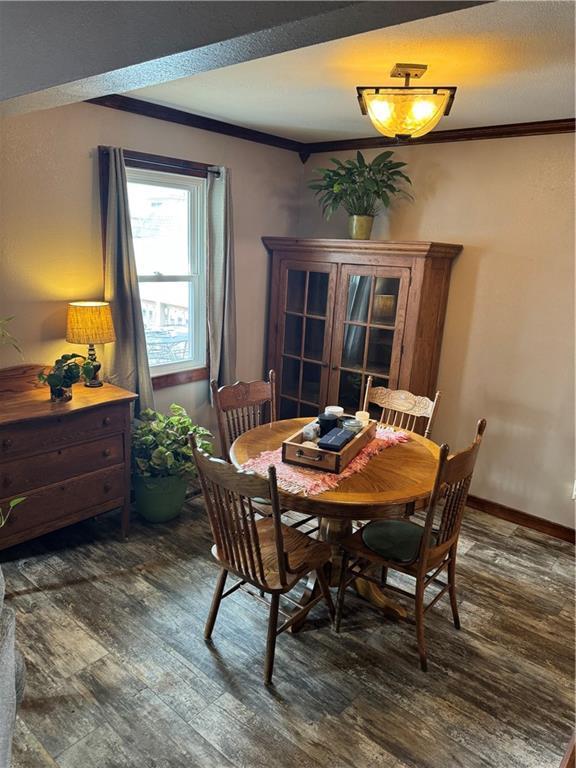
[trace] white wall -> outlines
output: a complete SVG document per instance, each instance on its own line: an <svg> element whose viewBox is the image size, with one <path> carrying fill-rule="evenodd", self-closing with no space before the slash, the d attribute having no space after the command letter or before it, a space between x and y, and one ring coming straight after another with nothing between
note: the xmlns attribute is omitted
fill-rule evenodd
<svg viewBox="0 0 576 768"><path fill-rule="evenodd" d="M49 362L69 346L64 340L66 305L69 300L102 298L102 264L96 147L100 145L122 146L129 149L228 166L231 170L235 230L238 332L238 376L245 379L260 377L263 369L266 316L267 259L261 235L292 235L296 227L299 160L293 153L93 105L79 104L7 119L0 122L0 316L15 315L12 329L23 345L25 362ZM160 409L175 401L190 409L200 423L213 424L208 407L207 381L156 392L156 404ZM0 349L0 367L17 364L20 358L9 349Z"/></svg>
<svg viewBox="0 0 576 768"><path fill-rule="evenodd" d="M574 480L574 146L572 134L405 147L396 151L413 182L414 203L399 202L392 211L376 220L373 238L432 240L464 244L464 249L453 268L439 376L443 398L434 434L435 440L448 442L455 449L462 447L472 438L478 417L487 417L488 427L473 486L474 494L567 525L574 525L574 507L571 497ZM346 237L346 216L340 215L326 223L305 184L315 167L326 167L330 156L312 155L304 170L299 235Z"/></svg>

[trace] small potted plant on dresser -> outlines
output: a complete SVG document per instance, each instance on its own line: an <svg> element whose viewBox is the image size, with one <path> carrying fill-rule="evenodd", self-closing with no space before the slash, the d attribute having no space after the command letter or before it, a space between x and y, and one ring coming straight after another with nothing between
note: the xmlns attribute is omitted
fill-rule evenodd
<svg viewBox="0 0 576 768"><path fill-rule="evenodd" d="M194 424L182 406L171 404L168 416L150 409L144 410L135 424L132 435L132 450L136 511L149 522L166 522L179 514L184 503L188 483L195 475L195 468L188 436L191 431L194 435L200 448L211 453L212 447L208 439L213 435L204 428Z"/></svg>
<svg viewBox="0 0 576 768"><path fill-rule="evenodd" d="M405 167L406 163L393 160L393 151L385 151L378 155L370 162L366 161L362 153L358 151L355 160L349 159L344 162L336 158L332 158L332 167L314 169L317 176L310 181L308 185L319 199L325 218L329 219L339 207L343 207L349 215L349 235L351 239L369 240L371 233L374 217L390 205L392 197L397 196L411 199L411 195L405 189L405 183L411 184L411 180L401 169Z"/></svg>
<svg viewBox="0 0 576 768"><path fill-rule="evenodd" d="M92 379L94 372L93 364L83 356L76 353L68 353L63 355L55 361L54 366L47 372L44 370L38 374L38 379L43 383L47 383L50 388L51 401L56 402L66 402L72 399L72 385L84 378L88 380Z"/></svg>

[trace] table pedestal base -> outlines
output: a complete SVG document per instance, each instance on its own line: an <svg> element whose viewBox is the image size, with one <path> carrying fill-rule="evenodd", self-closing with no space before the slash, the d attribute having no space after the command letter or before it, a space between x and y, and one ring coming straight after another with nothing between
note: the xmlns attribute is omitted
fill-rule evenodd
<svg viewBox="0 0 576 768"><path fill-rule="evenodd" d="M340 543L352 533L352 525L350 521L340 520L329 518L320 518L319 538L332 545L332 556L330 566L329 581L330 587L339 587L341 560L342 556ZM407 612L405 608L396 601L386 596L377 585L362 579L357 579L354 583L357 593L388 616L396 620L406 618ZM315 574L311 573L299 602L300 607L307 605L320 594L320 587ZM296 633L301 629L306 620L306 615L299 621L294 623L287 631Z"/></svg>

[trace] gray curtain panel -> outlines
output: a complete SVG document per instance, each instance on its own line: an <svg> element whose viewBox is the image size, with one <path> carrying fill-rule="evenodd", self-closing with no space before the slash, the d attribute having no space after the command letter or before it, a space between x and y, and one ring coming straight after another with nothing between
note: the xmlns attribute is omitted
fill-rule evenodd
<svg viewBox="0 0 576 768"><path fill-rule="evenodd" d="M207 260L207 303L210 377L220 385L233 383L236 379L236 318L232 208L229 170L223 167L212 167L208 176L207 211L208 215Z"/></svg>
<svg viewBox="0 0 576 768"><path fill-rule="evenodd" d="M144 408L155 408L148 359L130 221L126 175L122 148L106 147L108 158L106 235L105 250L105 300L110 302L117 342L106 345L104 374L105 380L139 394L134 409L136 417Z"/></svg>

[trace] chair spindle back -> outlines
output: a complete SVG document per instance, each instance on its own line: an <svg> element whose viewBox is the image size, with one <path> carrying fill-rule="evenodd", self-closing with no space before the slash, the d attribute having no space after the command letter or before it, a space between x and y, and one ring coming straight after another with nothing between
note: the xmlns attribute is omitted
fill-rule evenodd
<svg viewBox="0 0 576 768"><path fill-rule="evenodd" d="M469 448L453 456L449 456L449 447L445 444L441 445L440 458L433 492L430 498L426 516L425 533L423 537L423 547L429 547L432 556L441 555L449 550L458 540L464 511L478 453L486 426L486 420L482 419L478 423L475 440ZM438 512L440 512L440 521L437 529L433 526ZM431 535L434 530L435 542L431 544Z"/></svg>
<svg viewBox="0 0 576 768"><path fill-rule="evenodd" d="M420 419L426 419L424 436L429 437L436 408L440 398L440 392L437 392L433 401L424 396L417 396L405 390L394 390L383 387L372 387L373 377L369 376L367 382L363 406L363 410L367 412L370 403L380 406L382 410L379 422L391 426L410 431L414 431Z"/></svg>
<svg viewBox="0 0 576 768"><path fill-rule="evenodd" d="M267 481L251 472L245 472L222 460L210 456L198 448L191 433L190 440L208 514L211 529L218 557L223 567L235 573L248 582L258 587L267 587L266 574L272 571L277 574L282 585L286 584L287 558L284 549L275 468L270 466ZM256 500L269 499L271 504L275 543L274 553L263 555L260 535L256 522L261 516L252 501Z"/></svg>
<svg viewBox="0 0 576 768"><path fill-rule="evenodd" d="M210 381L214 406L217 412L220 439L224 456L228 458L231 445L238 437L247 431L262 424L276 420L275 397L275 371L269 370L269 381L236 382L232 385L226 385L219 388L214 380Z"/></svg>

